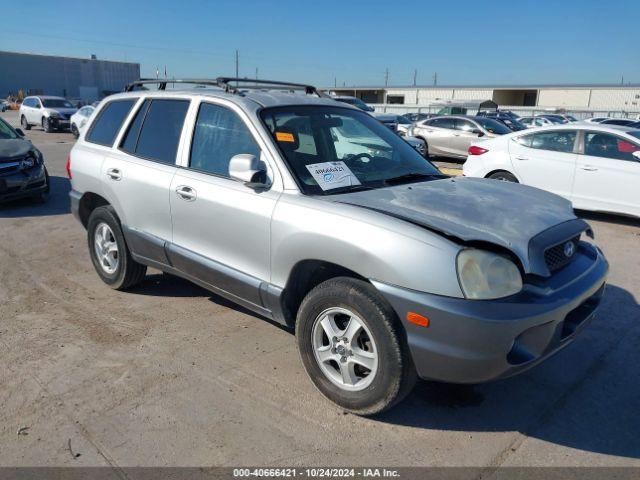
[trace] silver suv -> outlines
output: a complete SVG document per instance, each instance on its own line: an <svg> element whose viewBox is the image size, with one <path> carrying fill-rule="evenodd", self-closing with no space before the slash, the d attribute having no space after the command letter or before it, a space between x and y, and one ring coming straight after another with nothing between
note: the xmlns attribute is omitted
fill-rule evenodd
<svg viewBox="0 0 640 480"><path fill-rule="evenodd" d="M150 81L136 82L124 93L105 98L70 153L68 169L72 181L71 202L73 213L87 229L90 256L100 278L114 289L128 290L144 279L147 265L181 276L268 318L295 329L301 360L316 388L343 409L360 414L375 414L397 403L411 390L416 377L456 383L476 383L513 375L531 367L570 343L593 316L603 294L608 265L599 249L581 238L592 233L587 223L575 217L569 201L534 188L493 180L447 177L390 130L365 112L317 95L313 87L251 80L248 88L233 87L230 78L207 82L221 87L169 90L161 82L159 90L134 90Z"/></svg>

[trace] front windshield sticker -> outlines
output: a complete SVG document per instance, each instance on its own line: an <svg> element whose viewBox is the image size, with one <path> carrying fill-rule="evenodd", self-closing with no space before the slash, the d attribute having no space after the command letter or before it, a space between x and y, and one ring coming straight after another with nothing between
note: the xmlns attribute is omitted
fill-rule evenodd
<svg viewBox="0 0 640 480"><path fill-rule="evenodd" d="M337 188L358 185L362 185L357 178L351 171L343 161L327 162L306 165L306 167L323 191Z"/></svg>

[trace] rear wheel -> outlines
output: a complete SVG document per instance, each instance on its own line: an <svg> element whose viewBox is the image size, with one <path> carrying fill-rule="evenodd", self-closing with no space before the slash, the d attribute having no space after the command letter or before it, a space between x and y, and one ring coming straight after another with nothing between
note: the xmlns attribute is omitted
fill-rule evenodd
<svg viewBox="0 0 640 480"><path fill-rule="evenodd" d="M346 410L361 415L371 415L384 411L399 402L411 391L416 379L416 374L395 313L370 283L351 278L340 277L328 280L317 286L305 297L299 310L296 325L296 336L301 357L306 370L316 387L329 399Z"/></svg>
<svg viewBox="0 0 640 480"><path fill-rule="evenodd" d="M24 115L22 115L21 120L21 125L24 130L30 130L31 128L31 126Z"/></svg>
<svg viewBox="0 0 640 480"><path fill-rule="evenodd" d="M117 290L125 290L132 287L141 281L146 273L146 266L134 261L127 246L120 224L115 212L111 206L103 206L95 209L90 215L87 228L88 234L88 245L93 265L101 279L108 285Z"/></svg>
<svg viewBox="0 0 640 480"><path fill-rule="evenodd" d="M519 183L516 177L512 174L508 172L504 171L500 171L490 174L487 178L503 181L517 183Z"/></svg>

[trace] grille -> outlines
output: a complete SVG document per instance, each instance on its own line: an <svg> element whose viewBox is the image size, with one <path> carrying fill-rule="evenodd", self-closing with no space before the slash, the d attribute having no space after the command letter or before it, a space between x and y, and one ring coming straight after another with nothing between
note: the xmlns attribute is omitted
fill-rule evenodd
<svg viewBox="0 0 640 480"><path fill-rule="evenodd" d="M20 163L19 162L4 163L0 163L0 175L9 174L18 171Z"/></svg>
<svg viewBox="0 0 640 480"><path fill-rule="evenodd" d="M580 235L551 247L546 250L544 255L546 264L550 271L553 272L562 268L571 262L575 256L575 252L577 252ZM568 257L565 253L565 245L569 242L573 243L573 254Z"/></svg>

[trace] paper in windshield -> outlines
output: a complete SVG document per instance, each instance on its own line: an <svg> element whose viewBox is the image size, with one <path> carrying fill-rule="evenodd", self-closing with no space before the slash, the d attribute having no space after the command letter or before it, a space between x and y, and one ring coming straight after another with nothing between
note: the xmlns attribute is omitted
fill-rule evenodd
<svg viewBox="0 0 640 480"><path fill-rule="evenodd" d="M337 188L358 185L362 185L357 178L351 171L343 161L325 162L307 165L305 166L323 191Z"/></svg>

